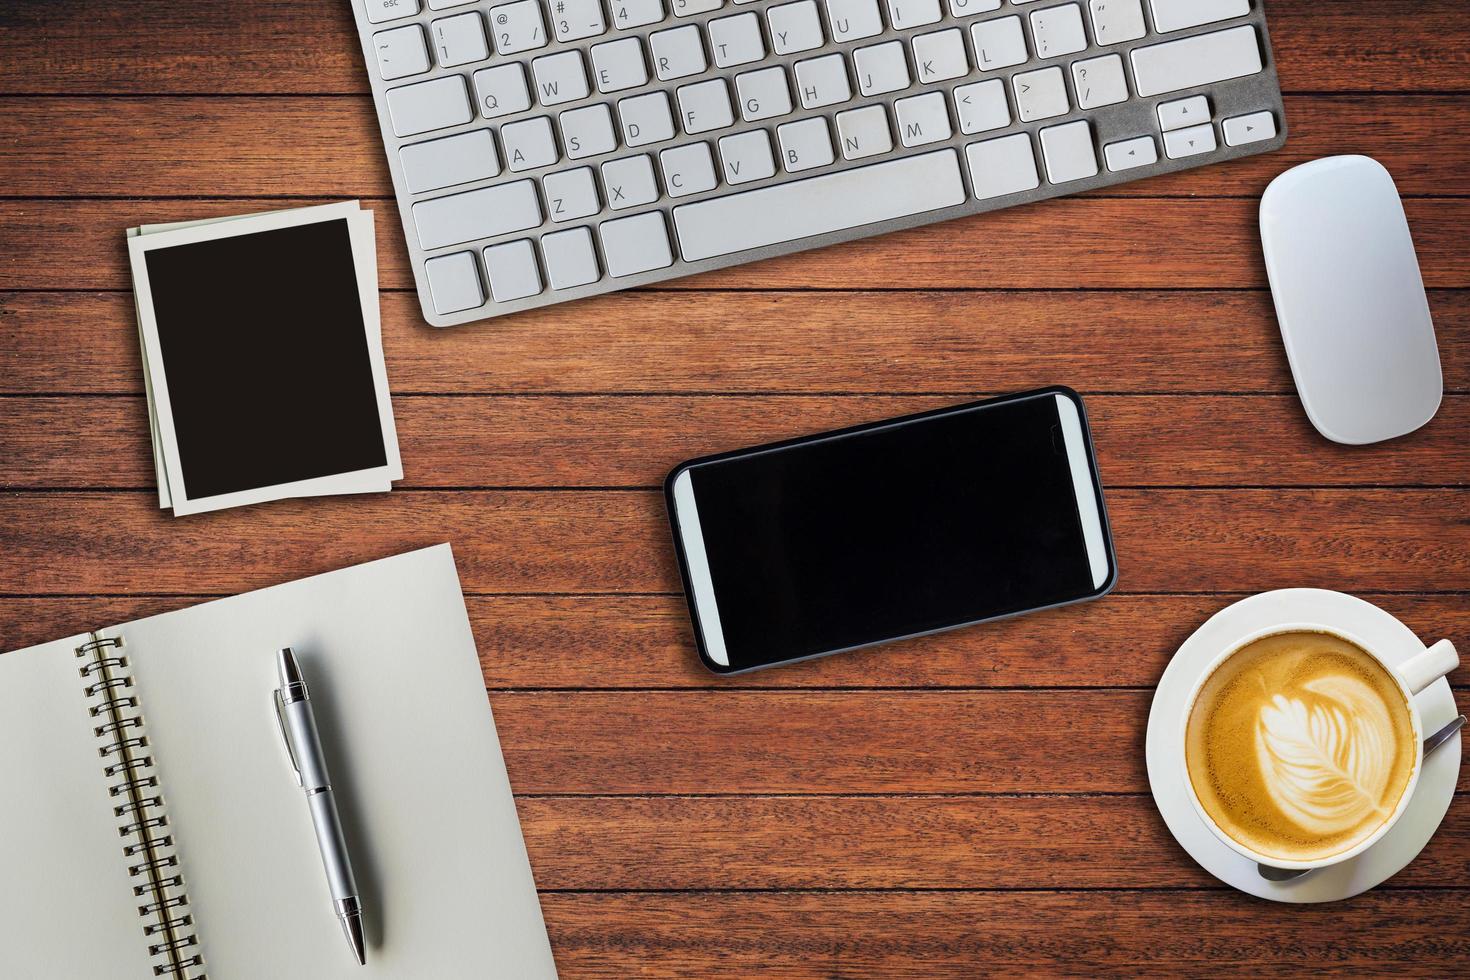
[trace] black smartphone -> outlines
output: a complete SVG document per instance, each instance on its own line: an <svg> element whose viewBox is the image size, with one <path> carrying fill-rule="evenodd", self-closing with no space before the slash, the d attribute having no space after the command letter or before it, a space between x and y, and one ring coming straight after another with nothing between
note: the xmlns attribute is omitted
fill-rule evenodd
<svg viewBox="0 0 1470 980"><path fill-rule="evenodd" d="M688 461L673 469L665 483L666 499L700 658L713 672L736 673L910 637L1105 595L1116 582L1115 558L1085 412L1080 397L1069 388L1052 387Z"/></svg>

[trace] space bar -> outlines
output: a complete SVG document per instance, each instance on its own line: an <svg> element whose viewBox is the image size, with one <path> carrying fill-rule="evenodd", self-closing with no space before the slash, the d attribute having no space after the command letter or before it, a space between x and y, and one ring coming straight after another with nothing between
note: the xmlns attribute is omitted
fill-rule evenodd
<svg viewBox="0 0 1470 980"><path fill-rule="evenodd" d="M955 150L945 149L921 155L898 159L676 207L673 214L681 251L687 262L759 248L961 204L967 199Z"/></svg>

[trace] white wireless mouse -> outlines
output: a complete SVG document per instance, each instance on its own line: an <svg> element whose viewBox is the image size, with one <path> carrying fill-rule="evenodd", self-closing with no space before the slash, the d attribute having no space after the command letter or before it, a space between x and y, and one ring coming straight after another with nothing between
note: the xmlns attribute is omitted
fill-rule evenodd
<svg viewBox="0 0 1470 980"><path fill-rule="evenodd" d="M1325 158L1298 166L1275 178L1264 194L1260 209L1260 231L1277 317L1297 390L1311 423L1327 438L1340 443L1363 444L1394 438L1418 429L1434 416L1442 400L1443 382L1434 329L1410 232L1394 182L1385 168L1372 158L1354 155Z"/></svg>

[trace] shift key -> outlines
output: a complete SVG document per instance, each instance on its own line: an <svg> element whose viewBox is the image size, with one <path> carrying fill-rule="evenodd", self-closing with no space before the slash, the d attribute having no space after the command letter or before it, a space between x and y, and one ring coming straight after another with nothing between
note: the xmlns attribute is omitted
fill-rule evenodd
<svg viewBox="0 0 1470 980"><path fill-rule="evenodd" d="M536 227L542 222L542 213L533 181L527 179L415 203L412 211L421 247L428 250L484 239Z"/></svg>
<svg viewBox="0 0 1470 980"><path fill-rule="evenodd" d="M1131 56L1137 94L1142 98L1198 87L1225 80L1259 73L1263 67L1260 47L1254 26L1246 25L1230 29L1134 49Z"/></svg>

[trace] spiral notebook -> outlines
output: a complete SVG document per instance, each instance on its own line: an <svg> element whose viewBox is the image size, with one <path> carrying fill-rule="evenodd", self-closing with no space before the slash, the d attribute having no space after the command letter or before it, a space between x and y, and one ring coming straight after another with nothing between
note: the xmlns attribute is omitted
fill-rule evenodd
<svg viewBox="0 0 1470 980"><path fill-rule="evenodd" d="M554 965L450 549L442 545L179 611L95 630L0 657L0 978L22 978L359 978L555 977ZM306 805L280 736L273 706L276 649L292 645L308 678L365 910L367 966L357 966L334 916Z"/></svg>

